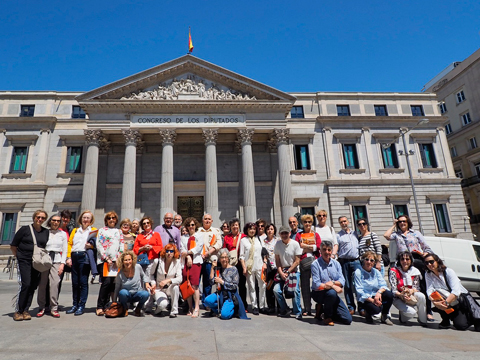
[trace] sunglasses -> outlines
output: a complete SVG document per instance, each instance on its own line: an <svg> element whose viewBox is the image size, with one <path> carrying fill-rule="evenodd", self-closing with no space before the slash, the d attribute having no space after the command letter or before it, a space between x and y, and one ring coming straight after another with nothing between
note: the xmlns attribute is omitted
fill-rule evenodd
<svg viewBox="0 0 480 360"><path fill-rule="evenodd" d="M43 220L45 220L47 218L43 216L36 216L36 219Z"/></svg>
<svg viewBox="0 0 480 360"><path fill-rule="evenodd" d="M311 224L312 222L313 221L306 220L305 222L304 220L304 224Z"/></svg>
<svg viewBox="0 0 480 360"><path fill-rule="evenodd" d="M174 250L166 250L166 253L174 253Z"/></svg>
<svg viewBox="0 0 480 360"><path fill-rule="evenodd" d="M401 261L411 261L411 259L407 257L405 258L401 258Z"/></svg>
<svg viewBox="0 0 480 360"><path fill-rule="evenodd" d="M296 224L296 221L290 221L289 224Z"/></svg>
<svg viewBox="0 0 480 360"><path fill-rule="evenodd" d="M317 215L317 217L325 217L326 219L327 215L319 214L321 215Z"/></svg>
<svg viewBox="0 0 480 360"><path fill-rule="evenodd" d="M117 218L115 217L107 217L107 220L117 220Z"/></svg>
<svg viewBox="0 0 480 360"><path fill-rule="evenodd" d="M58 220L52 219L51 222L59 222L62 220Z"/></svg>
<svg viewBox="0 0 480 360"><path fill-rule="evenodd" d="M428 265L433 265L435 262L435 260L428 260L430 261L426 261L424 262Z"/></svg>
<svg viewBox="0 0 480 360"><path fill-rule="evenodd" d="M397 221L400 225L402 223L406 223L408 222L404 220L400 221L401 220Z"/></svg>
<svg viewBox="0 0 480 360"><path fill-rule="evenodd" d="M229 226L226 226L226 225L221 228L225 229L229 229Z"/></svg>
<svg viewBox="0 0 480 360"><path fill-rule="evenodd" d="M264 228L266 226L264 225L258 225L259 228Z"/></svg>
<svg viewBox="0 0 480 360"><path fill-rule="evenodd" d="M141 224L144 225L150 224L150 222L146 221Z"/></svg>
<svg viewBox="0 0 480 360"><path fill-rule="evenodd" d="M377 261L374 259L365 259L364 261L373 263Z"/></svg>
<svg viewBox="0 0 480 360"><path fill-rule="evenodd" d="M367 224L365 223L357 223L358 226L364 226Z"/></svg>

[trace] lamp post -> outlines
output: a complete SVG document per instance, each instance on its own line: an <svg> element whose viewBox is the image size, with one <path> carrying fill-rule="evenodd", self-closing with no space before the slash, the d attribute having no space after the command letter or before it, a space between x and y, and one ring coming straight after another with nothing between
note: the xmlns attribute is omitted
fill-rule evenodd
<svg viewBox="0 0 480 360"><path fill-rule="evenodd" d="M400 151L399 152L400 155L405 155L407 166L409 176L411 184L415 207L417 215L418 222L419 228L421 233L424 234L424 230L422 225L420 212L415 187L413 176L410 163L409 156L414 155L415 152L412 150L407 150L407 146L405 136L407 133L424 124L428 123L430 121L427 119L421 119L415 126L410 129L400 128L400 136L402 137L404 152ZM387 145L388 148L391 144L384 144L384 146Z"/></svg>

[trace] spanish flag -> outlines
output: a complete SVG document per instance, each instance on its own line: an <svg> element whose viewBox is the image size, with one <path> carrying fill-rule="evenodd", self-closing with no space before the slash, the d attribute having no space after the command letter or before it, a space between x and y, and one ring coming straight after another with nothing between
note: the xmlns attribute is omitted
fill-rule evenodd
<svg viewBox="0 0 480 360"><path fill-rule="evenodd" d="M194 47L193 44L191 35L190 26L189 29L189 40L188 45L189 53L192 53Z"/></svg>

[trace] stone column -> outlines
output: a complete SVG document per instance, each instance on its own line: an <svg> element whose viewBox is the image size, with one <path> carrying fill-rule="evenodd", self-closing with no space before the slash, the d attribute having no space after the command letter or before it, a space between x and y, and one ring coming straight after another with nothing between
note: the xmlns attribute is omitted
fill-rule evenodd
<svg viewBox="0 0 480 360"><path fill-rule="evenodd" d="M292 193L291 188L290 165L291 163L289 147L289 129L284 128L274 130L273 138L276 142L278 154L278 165L280 196L280 200L282 220L282 225L288 226L288 218L294 214Z"/></svg>
<svg viewBox="0 0 480 360"><path fill-rule="evenodd" d="M446 173L448 178L455 178L455 171L453 166L453 162L452 162L450 150L446 136L444 127L439 127L436 129L439 142L444 159Z"/></svg>
<svg viewBox="0 0 480 360"><path fill-rule="evenodd" d="M255 222L257 219L256 204L254 175L252 148L252 142L254 131L253 129L240 129L238 132L238 140L241 145L242 161L243 187L243 202L245 222Z"/></svg>
<svg viewBox="0 0 480 360"><path fill-rule="evenodd" d="M135 201L136 179L136 147L141 138L139 131L130 129L125 129L121 131L125 139L125 149L124 168L122 192L121 213L121 217L122 219L126 218L133 219L135 210Z"/></svg>
<svg viewBox="0 0 480 360"><path fill-rule="evenodd" d="M203 129L202 134L205 142L206 150L206 160L205 183L205 211L212 215L214 225L218 225L219 220L218 207L218 191L217 172L216 149L216 145L218 134L218 129Z"/></svg>
<svg viewBox="0 0 480 360"><path fill-rule="evenodd" d="M87 149L84 181L83 186L81 210L89 210L94 213L96 206L97 187L98 167L99 151L100 143L105 140L103 133L99 130L85 130L84 132L86 139Z"/></svg>
<svg viewBox="0 0 480 360"><path fill-rule="evenodd" d="M161 195L160 218L160 223L163 223L163 215L168 212L173 213L174 197L173 158L173 146L176 139L176 134L175 130L169 129L160 129L160 135L162 139L162 160L161 183Z"/></svg>

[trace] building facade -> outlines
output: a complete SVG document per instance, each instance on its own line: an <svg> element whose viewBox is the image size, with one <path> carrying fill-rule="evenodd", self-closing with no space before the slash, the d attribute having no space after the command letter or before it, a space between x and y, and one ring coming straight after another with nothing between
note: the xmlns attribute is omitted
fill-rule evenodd
<svg viewBox="0 0 480 360"><path fill-rule="evenodd" d="M461 62L457 62L448 67L446 71L435 78L426 86L426 92L436 92L438 99L438 106L440 113L448 118L448 123L444 126L447 138L456 176L462 179L461 184L464 194L473 233L478 237L480 233L480 125L480 68L480 49Z"/></svg>
<svg viewBox="0 0 480 360"><path fill-rule="evenodd" d="M239 216L242 223L262 218L277 224L288 224L288 217L296 213L312 213L325 208L333 225L338 227L336 218L345 215L351 219L367 217L374 231L381 234L390 227L396 215L406 213L418 224L405 153L409 154L424 231L427 235L472 237L460 183L455 174L445 133L446 118L440 114L435 93L285 93L190 55L187 55L85 93L65 92L0 92L0 168L2 172L0 184L0 212L2 244L7 245L18 226L30 223L33 210L44 208L49 212L68 209L77 215L84 209L91 209L96 216L96 225L103 225L103 213L113 209L122 217L137 218L149 214L158 224L167 210L199 218L206 212L212 214L216 227L224 220ZM406 132L407 150L403 146L400 131ZM426 118L429 122L420 126L418 121Z"/></svg>

